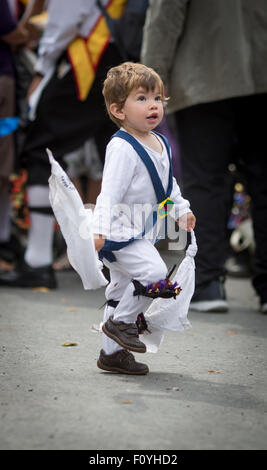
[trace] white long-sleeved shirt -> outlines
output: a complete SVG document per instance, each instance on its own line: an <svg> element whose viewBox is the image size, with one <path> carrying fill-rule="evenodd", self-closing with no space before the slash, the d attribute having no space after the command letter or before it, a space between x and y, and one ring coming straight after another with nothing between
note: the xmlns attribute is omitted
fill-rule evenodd
<svg viewBox="0 0 267 470"><path fill-rule="evenodd" d="M46 71L52 67L74 38L78 36L86 38L96 23L101 13L99 8L96 3L96 0L49 0L47 11L49 16L48 22L43 35L40 40L38 51L38 60L35 68L37 72L45 75ZM102 0L103 6L107 4L109 0Z"/></svg>
<svg viewBox="0 0 267 470"><path fill-rule="evenodd" d="M123 241L139 235L143 232L145 225L145 221L151 212L157 205L157 200L155 191L149 173L140 157L131 145L126 141L118 137L112 138L107 147L102 182L101 192L97 199L96 206L94 210L93 223L93 232L96 234L101 234L107 238L116 241ZM163 150L161 154L144 145L144 147L152 160L161 179L165 191L167 190L169 178L169 160L166 147L163 141L159 137ZM173 179L173 188L170 197L174 203L174 207L171 214L176 219L191 211L189 202L182 197L180 189L174 177ZM156 232L159 233L163 219L158 219ZM156 238L154 228L152 239Z"/></svg>

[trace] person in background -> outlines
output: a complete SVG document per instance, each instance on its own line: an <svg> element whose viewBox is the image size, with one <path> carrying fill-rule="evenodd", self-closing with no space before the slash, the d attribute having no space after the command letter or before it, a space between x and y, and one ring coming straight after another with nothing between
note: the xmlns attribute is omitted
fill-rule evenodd
<svg viewBox="0 0 267 470"><path fill-rule="evenodd" d="M15 72L13 60L13 48L19 46L24 45L29 39L29 33L23 24L17 22L15 15L8 0L0 0L0 9L1 13L0 18L0 127L6 118L15 118ZM6 262L6 255L10 253L11 235L11 212L10 187L9 177L13 170L15 154L14 129L10 129L0 133L0 235L0 268L7 267Z"/></svg>
<svg viewBox="0 0 267 470"><path fill-rule="evenodd" d="M29 116L31 120L20 157L21 166L28 171L27 191L31 222L26 250L23 259L13 271L0 274L0 285L11 286L57 288L57 280L52 266L53 254L54 217L50 206L48 180L51 170L45 148L49 148L61 165L65 168L63 156L78 148L90 137L94 137L100 157L104 161L105 147L115 128L106 113L102 93L102 84L108 68L121 62L121 56L116 45L112 40L105 20L95 0L78 0L74 2L70 0L49 0L48 5L48 21L39 43L38 56L34 77L28 93L30 109ZM125 6L125 0L103 0L103 5L113 17L119 18Z"/></svg>
<svg viewBox="0 0 267 470"><path fill-rule="evenodd" d="M184 195L189 199L198 221L196 232L198 251L196 259L196 289L190 306L193 310L206 312L213 311L226 312L229 308L224 287L225 270L224 266L227 252L226 224L228 217L227 189L228 163L236 163L246 178L248 192L251 198L251 211L256 245L255 250L252 282L258 296L261 311L267 314L267 177L265 123L264 118L267 101L267 3L263 0L206 0L202 2L195 0L157 0L150 3L144 29L141 59L143 63L156 69L167 85L169 97L168 110L175 113L182 167L182 175Z"/></svg>

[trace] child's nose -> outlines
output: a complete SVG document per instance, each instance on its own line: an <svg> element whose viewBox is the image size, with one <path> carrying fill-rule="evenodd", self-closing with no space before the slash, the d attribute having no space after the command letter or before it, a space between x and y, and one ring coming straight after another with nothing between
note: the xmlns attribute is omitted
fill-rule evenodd
<svg viewBox="0 0 267 470"><path fill-rule="evenodd" d="M150 103L150 107L153 108L157 108L157 102L153 99L151 99L149 105Z"/></svg>

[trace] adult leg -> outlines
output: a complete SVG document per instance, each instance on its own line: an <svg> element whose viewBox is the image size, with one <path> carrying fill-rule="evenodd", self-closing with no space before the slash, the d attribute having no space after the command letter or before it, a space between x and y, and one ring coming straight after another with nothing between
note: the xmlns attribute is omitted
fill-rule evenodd
<svg viewBox="0 0 267 470"><path fill-rule="evenodd" d="M27 246L24 257L26 262L32 267L39 267L49 265L51 265L53 260L53 239L55 220L50 207L49 196L49 188L44 186L35 186L37 185L28 187L28 202L30 213L31 228L29 234Z"/></svg>
<svg viewBox="0 0 267 470"><path fill-rule="evenodd" d="M195 298L206 288L225 274L224 266L226 255L226 223L228 215L228 186L227 182L229 177L228 168L234 153L235 143L233 129L233 117L231 100L226 100L219 102L199 105L177 112L176 119L180 149L182 168L183 194L190 202L192 210L196 216L197 222L195 231L198 245L198 252L196 258L196 285Z"/></svg>
<svg viewBox="0 0 267 470"><path fill-rule="evenodd" d="M3 252L5 251L5 245L7 245L9 241L11 233L11 203L9 191L9 176L13 170L14 160L14 134L10 134L0 138L0 222L1 220L0 229L0 246ZM7 76L0 76L0 119L9 117L14 115L15 103L15 89L14 78Z"/></svg>
<svg viewBox="0 0 267 470"><path fill-rule="evenodd" d="M253 285L260 299L261 307L267 314L267 174L266 151L266 136L265 123L262 117L265 112L267 104L267 93L253 96L238 98L235 102L236 120L237 118L241 161L241 167L245 173L248 187L248 191L251 197L251 211L254 231L255 243L255 247L253 273Z"/></svg>
<svg viewBox="0 0 267 470"><path fill-rule="evenodd" d="M0 218L1 222L0 227L0 245L1 247L9 241L11 232L11 203L9 191L9 182L4 178L0 178Z"/></svg>
<svg viewBox="0 0 267 470"><path fill-rule="evenodd" d="M57 283L52 266L52 257L54 225L55 220L51 209L49 206L48 187L40 186L31 186L28 192L28 200L30 211L31 226L30 227L27 247L24 254L24 259L19 260L14 270L1 273L0 278L0 285L5 285L11 287L45 287L53 289L57 287Z"/></svg>

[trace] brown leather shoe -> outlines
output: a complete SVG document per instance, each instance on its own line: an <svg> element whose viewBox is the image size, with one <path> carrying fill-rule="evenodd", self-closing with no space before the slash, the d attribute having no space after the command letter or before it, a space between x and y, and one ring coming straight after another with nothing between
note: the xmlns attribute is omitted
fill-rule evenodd
<svg viewBox="0 0 267 470"><path fill-rule="evenodd" d="M146 353L146 348L145 344L140 341L139 338L137 326L135 323L127 323L120 321L114 321L111 315L108 320L103 324L102 329L105 334L112 339L118 343L122 347L131 351L142 353Z"/></svg>
<svg viewBox="0 0 267 470"><path fill-rule="evenodd" d="M101 369L106 371L113 372L121 373L131 375L144 375L148 373L149 369L147 365L142 363L136 362L133 354L126 350L127 349L122 349L112 354L108 355L102 350L101 350L99 358L97 362L97 366Z"/></svg>

